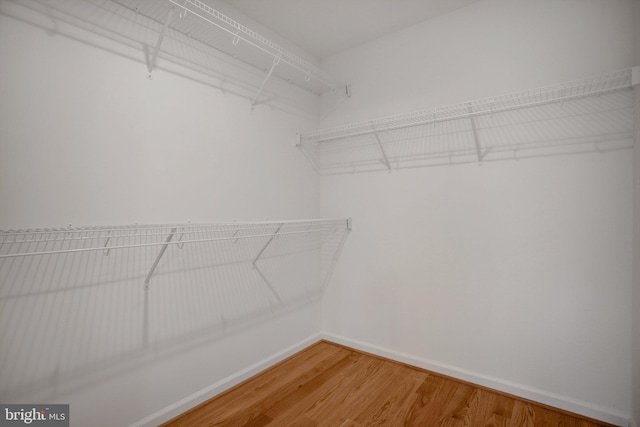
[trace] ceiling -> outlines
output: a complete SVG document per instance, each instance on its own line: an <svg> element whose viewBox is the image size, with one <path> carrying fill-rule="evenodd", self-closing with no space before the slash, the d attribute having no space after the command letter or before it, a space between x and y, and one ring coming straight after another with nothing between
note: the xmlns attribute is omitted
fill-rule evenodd
<svg viewBox="0 0 640 427"><path fill-rule="evenodd" d="M478 0L223 0L229 5L288 40L293 42L305 51L320 60L339 52L359 45L470 4Z"/></svg>

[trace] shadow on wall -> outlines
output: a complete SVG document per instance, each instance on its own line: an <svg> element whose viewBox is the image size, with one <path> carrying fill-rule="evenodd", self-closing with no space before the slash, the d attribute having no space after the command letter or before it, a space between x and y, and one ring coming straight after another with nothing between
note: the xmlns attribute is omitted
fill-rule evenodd
<svg viewBox="0 0 640 427"><path fill-rule="evenodd" d="M391 124L371 122L354 125L336 130L319 131L303 138L299 146L320 174L327 175L473 163L586 153L604 153L608 151L631 149L633 145L633 94L629 84L622 89L596 95L541 103L527 92L522 93L523 101L506 97L500 101L507 106L491 112L491 100L484 100L485 110L478 113L468 111L465 104L401 116ZM631 74L626 72L619 78L630 81ZM511 107L510 103L534 104ZM440 118L442 111L451 117ZM555 88L553 94L563 90Z"/></svg>
<svg viewBox="0 0 640 427"><path fill-rule="evenodd" d="M54 399L57 395L76 390L102 379L127 372L148 361L215 340L314 302L320 298L346 239L349 229L336 222L319 226L314 224L239 226L136 227L9 232L0 233L0 389L0 400L7 403L36 398Z"/></svg>
<svg viewBox="0 0 640 427"><path fill-rule="evenodd" d="M251 106L265 104L274 109L297 115L304 114L300 106L301 98L285 88L296 83L287 77L264 79L273 62L272 56L264 54L257 58L251 57L257 49L251 49L246 43L234 41L233 36L223 32L209 34L198 18L190 14L181 13L167 1L112 0L62 1L52 0L6 0L0 3L0 14L44 30L50 36L63 36L137 62L141 62L141 75L147 74L151 80L155 71L160 70L209 86L224 94L230 94L246 99ZM317 93L316 88L300 87L307 93ZM165 30L165 21L170 23ZM220 50L223 45L227 50Z"/></svg>

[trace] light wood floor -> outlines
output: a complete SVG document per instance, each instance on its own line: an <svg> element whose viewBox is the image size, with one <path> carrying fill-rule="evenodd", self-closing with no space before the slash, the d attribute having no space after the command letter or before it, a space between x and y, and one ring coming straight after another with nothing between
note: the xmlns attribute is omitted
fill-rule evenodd
<svg viewBox="0 0 640 427"><path fill-rule="evenodd" d="M605 424L430 372L361 352L322 340L273 367L167 422L162 427L193 426L301 426L353 427L366 426L406 426L433 427L491 426L500 427L521 426L526 427L545 426L580 427L607 426Z"/></svg>

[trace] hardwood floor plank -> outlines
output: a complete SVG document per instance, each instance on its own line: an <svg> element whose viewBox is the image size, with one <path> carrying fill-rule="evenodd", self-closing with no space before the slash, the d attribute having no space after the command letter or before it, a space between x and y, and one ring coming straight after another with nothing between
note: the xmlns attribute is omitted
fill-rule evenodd
<svg viewBox="0 0 640 427"><path fill-rule="evenodd" d="M278 418L281 412L293 405L299 400L304 398L305 396L331 379L334 375L345 367L357 361L360 355L356 353L349 353L321 371L302 376L297 380L287 385L277 392L266 396L258 402L237 412L232 416L224 420L224 423L212 424L213 425L223 427L230 426L251 425L246 420L250 417L254 417L258 414L263 414L274 420Z"/></svg>
<svg viewBox="0 0 640 427"><path fill-rule="evenodd" d="M362 382L361 386L343 400L342 411L338 412L334 410L334 414L322 419L316 418L320 425L324 427L335 425L338 419L346 417L360 424L363 424L357 418L357 416L367 404L372 395L372 390L381 390L384 386L392 381L397 372L396 367L383 363L380 365L376 365L376 369L370 372L369 376ZM332 410L329 406L326 410Z"/></svg>
<svg viewBox="0 0 640 427"><path fill-rule="evenodd" d="M459 414L471 397L474 390L472 386L465 384L461 384L446 378L430 375L419 389L416 395L412 408L412 416L410 422L414 425L429 427L454 426L461 425Z"/></svg>
<svg viewBox="0 0 640 427"><path fill-rule="evenodd" d="M268 414L281 424L286 425L299 417L303 416L315 420L309 412L321 404L324 396L330 394L330 390L339 387L341 382L350 377L353 372L359 369L358 367L364 355L354 353L351 358L349 364L343 364L315 381L304 386L293 392L287 397L282 399L275 405L269 409Z"/></svg>
<svg viewBox="0 0 640 427"><path fill-rule="evenodd" d="M251 407L263 401L265 396L272 395L276 396L284 390L290 389L292 383L303 381L308 377L323 371L338 360L352 353L345 348L315 345L274 367L260 375L255 376L226 392L209 400L160 426L163 427L175 427L205 425L212 422L227 419L237 413L245 412Z"/></svg>
<svg viewBox="0 0 640 427"><path fill-rule="evenodd" d="M356 411L364 405L366 401L371 399L371 390L393 383L397 377L397 371L403 369L409 374L416 372L409 369L396 366L363 354L362 357L352 365L345 368L342 372L336 373L334 379L327 382L294 404L287 402L288 408L276 414L274 409L266 413L274 419L274 425L287 425L298 417L304 416L317 421L319 426L335 426L341 424L340 420L346 415L353 416L351 412L346 413L334 411L336 407L352 408Z"/></svg>
<svg viewBox="0 0 640 427"><path fill-rule="evenodd" d="M607 424L434 373L328 342L322 341L292 356L284 361L169 421L163 427L191 426L220 427L244 426L259 427L353 427L376 426L455 427L612 427Z"/></svg>
<svg viewBox="0 0 640 427"><path fill-rule="evenodd" d="M313 420L309 418L305 417L301 417L301 418L296 419L286 424L287 427L316 427L317 423ZM277 424L278 422L275 423Z"/></svg>
<svg viewBox="0 0 640 427"><path fill-rule="evenodd" d="M512 417L513 411L514 400L501 395L500 395L483 390L483 394L482 401L487 403L483 405L486 409L480 416L480 420L486 420L480 424L486 427L507 427Z"/></svg>
<svg viewBox="0 0 640 427"><path fill-rule="evenodd" d="M274 419L282 420L287 415L293 411L300 413L297 408L303 407L306 413L305 402L314 402L314 398L307 398L314 395L322 394L322 390L326 387L331 387L334 382L338 381L343 370L347 370L357 363L363 356L356 353L352 353L337 363L306 382L299 384L296 388L285 394L274 404L269 407L267 413Z"/></svg>
<svg viewBox="0 0 640 427"><path fill-rule="evenodd" d="M362 425L352 420L348 419L345 420L345 421L338 425L340 426L337 427L362 427Z"/></svg>
<svg viewBox="0 0 640 427"><path fill-rule="evenodd" d="M347 371L338 376L338 381L330 381L322 388L307 396L305 400L300 402L298 406L277 418L277 420L285 423L296 413L304 412L306 416L314 419L321 426L334 426L340 424L340 420L345 418L354 419L353 415L371 398L370 390L375 389L385 381L392 381L397 367L388 364L366 355L361 355L362 357ZM341 393L342 390L353 391L345 395ZM336 407L344 408L343 411L335 412ZM341 403L337 406L334 399L338 399ZM359 386L354 384L354 379L360 382ZM327 411L324 415L323 410Z"/></svg>
<svg viewBox="0 0 640 427"><path fill-rule="evenodd" d="M417 371L402 367L399 367L397 373L385 382L376 394L375 398L368 396L369 402L359 414L355 418L356 421L365 426L405 426L405 417L414 400L416 391L424 381L427 375L426 373Z"/></svg>
<svg viewBox="0 0 640 427"><path fill-rule="evenodd" d="M379 372L384 367L384 362L364 355L353 368L341 375L338 381L328 385L323 390L319 390L317 394L309 396L308 408L306 415L316 421L319 426L333 426L341 424L341 420L351 414L340 411L336 411L336 408L358 408L357 399L363 394L363 390L368 390L371 383L377 379Z"/></svg>
<svg viewBox="0 0 640 427"><path fill-rule="evenodd" d="M349 395L342 405L343 410L339 414L334 408L334 415L322 420L318 419L319 425L326 427L336 425L335 421L338 416L345 416L359 424L366 425L367 420L367 416L371 416L373 410L377 411L378 408L370 408L371 401L377 397L385 399L395 381L400 380L408 373L402 370L402 366L385 363L379 367L357 391Z"/></svg>
<svg viewBox="0 0 640 427"><path fill-rule="evenodd" d="M521 401L515 401L512 419L510 425L514 427L535 427L535 412L533 406L529 403Z"/></svg>

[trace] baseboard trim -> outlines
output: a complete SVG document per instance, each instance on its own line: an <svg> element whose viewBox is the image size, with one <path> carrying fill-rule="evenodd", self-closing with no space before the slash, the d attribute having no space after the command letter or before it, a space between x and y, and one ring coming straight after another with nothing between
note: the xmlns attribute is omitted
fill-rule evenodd
<svg viewBox="0 0 640 427"><path fill-rule="evenodd" d="M580 415L623 427L638 427L629 416L613 410L538 389L481 374L446 364L406 354L375 345L330 333L325 332L321 333L322 339L353 348L357 350L397 361L465 381L506 393Z"/></svg>
<svg viewBox="0 0 640 427"><path fill-rule="evenodd" d="M275 354L263 359L248 367L180 400L130 425L129 427L147 427L156 426L173 418L191 408L259 373L311 345L317 342L322 338L320 334L315 334Z"/></svg>
<svg viewBox="0 0 640 427"><path fill-rule="evenodd" d="M275 354L263 359L248 367L176 402L130 425L129 427L147 427L156 426L174 417L272 366L322 339L346 346L365 352L428 370L482 386L588 417L623 427L639 427L633 419L619 412L556 394L470 371L442 363L406 354L375 345L326 332L322 332L311 336L298 342Z"/></svg>

